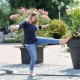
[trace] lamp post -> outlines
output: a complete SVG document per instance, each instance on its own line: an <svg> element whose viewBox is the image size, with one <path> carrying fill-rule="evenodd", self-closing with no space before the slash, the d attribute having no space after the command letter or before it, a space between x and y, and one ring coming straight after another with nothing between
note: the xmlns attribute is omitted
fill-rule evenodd
<svg viewBox="0 0 80 80"><path fill-rule="evenodd" d="M57 6L59 13L59 21L61 17L61 9L64 5L64 3L63 2L59 2L61 3Z"/></svg>
<svg viewBox="0 0 80 80"><path fill-rule="evenodd" d="M60 13L61 9L61 6L58 6L59 16L59 21L61 17L61 11Z"/></svg>

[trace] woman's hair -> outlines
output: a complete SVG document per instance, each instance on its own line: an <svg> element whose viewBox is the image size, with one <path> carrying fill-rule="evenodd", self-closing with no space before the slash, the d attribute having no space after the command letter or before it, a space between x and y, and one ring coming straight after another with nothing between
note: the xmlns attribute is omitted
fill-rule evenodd
<svg viewBox="0 0 80 80"><path fill-rule="evenodd" d="M28 20L28 21L31 20L32 17L34 16L38 16L37 12L33 12L29 15ZM38 19L32 24L37 25L38 23Z"/></svg>

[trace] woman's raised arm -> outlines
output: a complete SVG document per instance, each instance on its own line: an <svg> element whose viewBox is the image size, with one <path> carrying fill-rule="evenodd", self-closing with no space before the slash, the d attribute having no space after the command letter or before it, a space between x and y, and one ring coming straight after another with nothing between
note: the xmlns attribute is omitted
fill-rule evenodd
<svg viewBox="0 0 80 80"><path fill-rule="evenodd" d="M45 28L49 26L49 24L45 25L41 25L37 27L37 29L41 29Z"/></svg>

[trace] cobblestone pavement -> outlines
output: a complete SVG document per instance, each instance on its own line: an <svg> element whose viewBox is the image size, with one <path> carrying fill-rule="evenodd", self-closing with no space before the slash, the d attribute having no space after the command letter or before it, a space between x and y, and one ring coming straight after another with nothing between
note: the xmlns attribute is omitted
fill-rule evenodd
<svg viewBox="0 0 80 80"><path fill-rule="evenodd" d="M80 70L74 69L73 68L71 58L69 52L67 52L67 45L66 47L62 47L59 45L50 45L45 47L44 50L44 62L39 64L36 64L35 68L35 72L38 74L37 77L33 77L33 78L28 76L29 70L29 65L27 64L22 64L21 61L21 56L19 46L20 48L21 44L0 44L0 51L1 49L0 54L0 71L5 71L6 73L5 75L5 73L1 75L0 76L0 80L80 80L79 77L80 79Z"/></svg>

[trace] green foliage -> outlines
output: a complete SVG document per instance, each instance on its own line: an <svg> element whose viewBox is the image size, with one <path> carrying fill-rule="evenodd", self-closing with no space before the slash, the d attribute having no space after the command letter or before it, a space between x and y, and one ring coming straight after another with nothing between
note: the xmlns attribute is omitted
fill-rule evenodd
<svg viewBox="0 0 80 80"><path fill-rule="evenodd" d="M49 27L48 25L49 31L49 36L56 38L58 38L58 39L64 36L68 30L68 26L67 25L64 21L55 19L53 20L51 20Z"/></svg>
<svg viewBox="0 0 80 80"><path fill-rule="evenodd" d="M0 25L1 29L3 27L5 27L6 23L6 16L0 8Z"/></svg>
<svg viewBox="0 0 80 80"><path fill-rule="evenodd" d="M5 38L4 42L2 43L16 43L16 42L15 38Z"/></svg>
<svg viewBox="0 0 80 80"><path fill-rule="evenodd" d="M79 38L80 38L80 10L76 8L72 13L71 16L71 18L70 18L72 22L71 30L72 36L72 38L76 38L74 39Z"/></svg>
<svg viewBox="0 0 80 80"><path fill-rule="evenodd" d="M15 40L21 42L24 47L24 35L22 30L19 30L15 32Z"/></svg>
<svg viewBox="0 0 80 80"><path fill-rule="evenodd" d="M50 19L48 18L42 18L42 15L40 14L37 16L39 17L38 22L39 25L44 25L49 24Z"/></svg>
<svg viewBox="0 0 80 80"><path fill-rule="evenodd" d="M48 27L40 30L37 30L36 34L38 35L36 36L43 37L49 37L49 31Z"/></svg>
<svg viewBox="0 0 80 80"><path fill-rule="evenodd" d="M0 3L0 29L2 32L3 30L5 34L6 30L6 27L9 23L9 17L10 11L10 7L7 1L8 0L5 1L1 0Z"/></svg>
<svg viewBox="0 0 80 80"><path fill-rule="evenodd" d="M79 5L80 2L78 0L73 3L72 2L70 3L71 7L71 9L70 13L71 11L70 16L71 24L70 28L71 30L70 31L72 35L71 35L73 39L80 39L80 11L79 7L78 9ZM75 9L73 9L73 6L75 6Z"/></svg>
<svg viewBox="0 0 80 80"><path fill-rule="evenodd" d="M64 5L61 9L61 16L65 16L63 15L66 14L66 7L70 2L72 0L9 0L9 2L11 6L11 8L12 12L14 8L15 9L22 7L31 8L43 9L49 12L49 16L51 19L56 18L58 18L58 10L57 6L61 5L61 1L62 3L63 1Z"/></svg>
<svg viewBox="0 0 80 80"><path fill-rule="evenodd" d="M72 30L77 29L79 29L80 25L80 10L78 9L76 9L72 12L71 17L72 18L70 18L72 22L72 27L71 28Z"/></svg>
<svg viewBox="0 0 80 80"><path fill-rule="evenodd" d="M38 30L36 34L37 34L37 36L47 37L51 37L59 39L65 35L68 30L68 26L67 25L64 21L56 19L52 20L51 20L49 24L51 24L49 26L41 30Z"/></svg>

